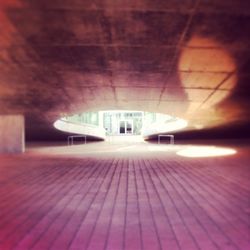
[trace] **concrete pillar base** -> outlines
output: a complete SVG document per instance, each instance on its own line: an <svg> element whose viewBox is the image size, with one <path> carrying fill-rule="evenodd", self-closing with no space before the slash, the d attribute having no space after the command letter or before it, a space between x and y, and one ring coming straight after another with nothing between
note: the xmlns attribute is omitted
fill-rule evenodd
<svg viewBox="0 0 250 250"><path fill-rule="evenodd" d="M24 116L22 115L0 115L0 153L20 153L24 152L25 148L24 124Z"/></svg>

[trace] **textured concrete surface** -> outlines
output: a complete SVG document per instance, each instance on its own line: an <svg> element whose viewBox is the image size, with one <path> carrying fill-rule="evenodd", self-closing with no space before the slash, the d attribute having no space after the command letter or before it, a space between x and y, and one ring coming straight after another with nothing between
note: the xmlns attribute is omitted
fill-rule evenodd
<svg viewBox="0 0 250 250"><path fill-rule="evenodd" d="M250 76L249 72L250 18L250 5L248 1L208 0L201 1L197 0L168 1L164 0L151 1L143 0L114 1L110 0L83 1L75 0L34 0L0 0L0 113L24 113L27 123L27 137L32 138L52 138L55 132L51 125L58 117L79 112L102 109L132 109L167 113L188 119L191 130L234 124L249 126L249 96L250 92L249 83Z"/></svg>
<svg viewBox="0 0 250 250"><path fill-rule="evenodd" d="M64 250L68 249L81 250L90 249L99 250L104 249L117 250L128 249L135 250L144 249L153 250L157 249L168 250L182 249L187 250L203 249L208 250L249 250L249 214L250 210L249 197L250 190L249 181L249 145L237 147L237 154L233 156L210 158L197 158L193 159L183 158L168 150L162 151L158 145L152 145L159 150L148 150L140 144L136 144L137 154L135 148L128 149L127 144L120 144L123 150L108 154L94 154L84 157L81 152L87 151L86 146L67 147L79 152L77 157L73 155L73 150L67 155L65 148L61 146L61 157L57 148L53 155L52 147L47 148L47 152L42 152L36 147L30 147L28 153L20 156L0 156L0 249L7 250L47 249ZM94 146L100 151L105 149L105 143L98 143Z"/></svg>
<svg viewBox="0 0 250 250"><path fill-rule="evenodd" d="M25 148L24 133L24 117L21 115L0 115L0 153L20 153L24 152Z"/></svg>

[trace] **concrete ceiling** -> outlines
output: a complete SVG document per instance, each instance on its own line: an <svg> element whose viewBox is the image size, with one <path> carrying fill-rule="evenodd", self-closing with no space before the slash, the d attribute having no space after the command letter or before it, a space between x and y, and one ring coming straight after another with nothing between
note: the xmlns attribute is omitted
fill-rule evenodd
<svg viewBox="0 0 250 250"><path fill-rule="evenodd" d="M0 0L0 114L25 114L28 134L33 136L51 131L53 121L61 116L85 111L109 109L130 109L160 112L175 115L187 119L190 125L189 129L201 129L230 124L250 124L250 70L250 2L231 0L168 0L114 0Z"/></svg>

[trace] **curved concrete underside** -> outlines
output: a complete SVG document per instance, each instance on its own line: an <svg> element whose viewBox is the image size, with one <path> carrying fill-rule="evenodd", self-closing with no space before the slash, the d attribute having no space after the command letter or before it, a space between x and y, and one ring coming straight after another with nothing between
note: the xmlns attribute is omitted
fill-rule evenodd
<svg viewBox="0 0 250 250"><path fill-rule="evenodd" d="M201 1L189 0L177 1L149 0L126 1L96 0L98 1L58 0L51 1L45 0L2 0L0 6L0 114L24 114L26 118L26 133L28 138L54 138L58 135L52 125L55 120L66 115L87 111L114 109L130 109L164 113L189 120L189 130L193 131L216 127L222 129L230 125L247 128L250 123L249 83L250 77L249 68L250 49L250 4L246 1L209 0Z"/></svg>
<svg viewBox="0 0 250 250"><path fill-rule="evenodd" d="M92 137L98 139L104 140L106 137L106 130L97 126L89 124L79 124L66 121L62 119L58 119L53 125L56 129L73 134L78 134L87 136Z"/></svg>

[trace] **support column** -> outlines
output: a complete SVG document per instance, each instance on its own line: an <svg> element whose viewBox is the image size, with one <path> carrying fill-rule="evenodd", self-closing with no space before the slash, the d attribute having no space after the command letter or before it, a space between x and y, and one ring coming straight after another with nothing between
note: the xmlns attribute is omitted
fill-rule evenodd
<svg viewBox="0 0 250 250"><path fill-rule="evenodd" d="M0 153L20 153L24 152L25 148L24 123L24 116L22 115L0 115Z"/></svg>

